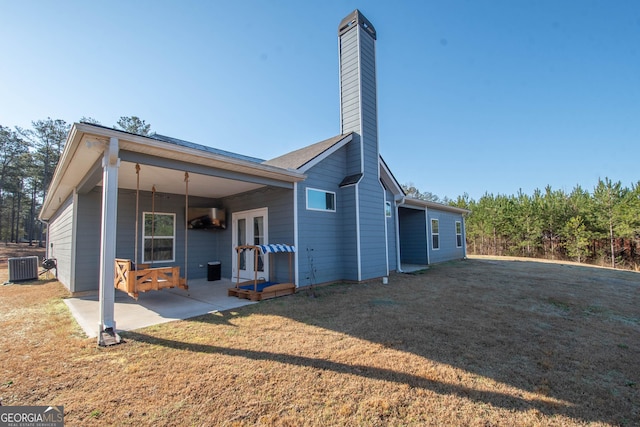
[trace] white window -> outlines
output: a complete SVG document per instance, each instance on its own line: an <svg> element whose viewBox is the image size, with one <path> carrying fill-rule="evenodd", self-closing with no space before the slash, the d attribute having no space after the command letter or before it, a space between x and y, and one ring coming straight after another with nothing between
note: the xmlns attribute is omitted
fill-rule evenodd
<svg viewBox="0 0 640 427"><path fill-rule="evenodd" d="M173 262L175 259L175 214L171 213L159 213L143 212L143 244L144 250L143 263L164 262Z"/></svg>
<svg viewBox="0 0 640 427"><path fill-rule="evenodd" d="M436 219L432 219L431 222L431 227L432 245L432 249L436 250L439 249L439 221Z"/></svg>
<svg viewBox="0 0 640 427"><path fill-rule="evenodd" d="M336 195L334 192L330 192L311 188L306 188L306 204L307 210L314 210L334 212L336 211Z"/></svg>
<svg viewBox="0 0 640 427"><path fill-rule="evenodd" d="M458 248L462 247L463 244L462 239L462 229L460 220L455 222L456 234L456 238L457 246Z"/></svg>
<svg viewBox="0 0 640 427"><path fill-rule="evenodd" d="M385 215L388 219L389 218L392 216L391 202L386 201L385 204Z"/></svg>

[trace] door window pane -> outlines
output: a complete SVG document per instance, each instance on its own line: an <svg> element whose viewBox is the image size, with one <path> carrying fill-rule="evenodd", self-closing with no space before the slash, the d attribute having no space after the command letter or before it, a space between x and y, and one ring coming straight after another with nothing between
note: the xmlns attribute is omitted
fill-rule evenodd
<svg viewBox="0 0 640 427"><path fill-rule="evenodd" d="M265 244L264 237L264 218L261 216L255 217L253 222L254 226L254 245L260 245ZM258 258L258 264L257 271L264 272L264 256L266 256L259 251Z"/></svg>
<svg viewBox="0 0 640 427"><path fill-rule="evenodd" d="M237 239L236 246L246 245L246 219L238 219L237 226ZM242 251L239 255L240 259L239 258L240 270L246 270L246 251Z"/></svg>

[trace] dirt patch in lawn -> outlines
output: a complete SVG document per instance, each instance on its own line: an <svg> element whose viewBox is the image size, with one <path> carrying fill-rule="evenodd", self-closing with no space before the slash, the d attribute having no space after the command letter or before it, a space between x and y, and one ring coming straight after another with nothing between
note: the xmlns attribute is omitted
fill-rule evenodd
<svg viewBox="0 0 640 427"><path fill-rule="evenodd" d="M313 299L305 291L243 308L123 333L126 344L99 349L93 339L85 339L62 300L67 294L58 282L40 282L0 287L0 397L5 405L64 405L67 425L277 425L281 426L332 425L628 425L640 425L640 274L572 265L496 259L474 259L437 265L417 275L393 274L386 286L378 282L355 285L340 284L317 288Z"/></svg>

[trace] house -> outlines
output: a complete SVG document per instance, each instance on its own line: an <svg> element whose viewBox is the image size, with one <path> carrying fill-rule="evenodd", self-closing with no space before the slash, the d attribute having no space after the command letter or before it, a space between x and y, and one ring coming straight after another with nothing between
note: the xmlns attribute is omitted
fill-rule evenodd
<svg viewBox="0 0 640 427"><path fill-rule="evenodd" d="M100 331L113 330L114 258L124 258L157 266L178 265L186 279L206 277L208 261L219 261L222 277L254 277L256 267L260 276L288 280L289 269L286 259L264 254L256 264L233 249L241 244L288 243L297 248L292 267L296 287L339 281L359 282L388 276L391 271L402 271L403 264L427 264L465 257L465 210L407 197L379 153L375 58L376 30L357 9L338 25L341 134L267 161L156 134L141 136L93 124L76 123L72 127L39 217L47 223L47 256L57 258L59 279L73 294L100 290Z"/></svg>

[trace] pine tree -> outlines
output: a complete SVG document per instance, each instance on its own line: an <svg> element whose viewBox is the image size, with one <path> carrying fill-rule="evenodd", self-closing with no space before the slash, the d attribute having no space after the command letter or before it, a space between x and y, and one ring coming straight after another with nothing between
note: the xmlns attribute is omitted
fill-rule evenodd
<svg viewBox="0 0 640 427"><path fill-rule="evenodd" d="M623 198L623 193L622 186L620 182L613 183L608 177L604 181L600 178L594 190L593 196L595 201L596 223L600 232L601 233L608 236L610 247L611 267L616 268L616 257L615 246L616 230L621 227L621 211L620 204Z"/></svg>
<svg viewBox="0 0 640 427"><path fill-rule="evenodd" d="M136 116L122 116L114 127L128 132L144 136L149 135L151 126L143 120Z"/></svg>

